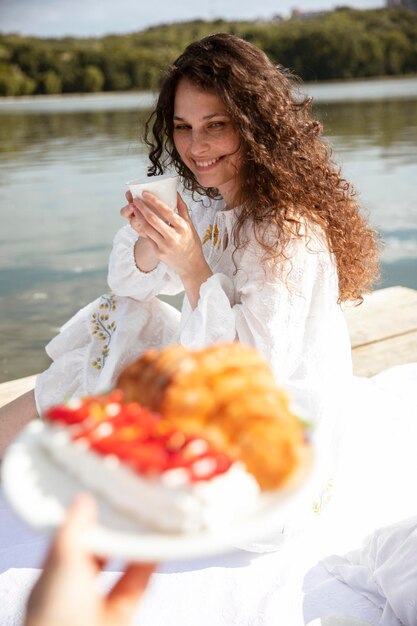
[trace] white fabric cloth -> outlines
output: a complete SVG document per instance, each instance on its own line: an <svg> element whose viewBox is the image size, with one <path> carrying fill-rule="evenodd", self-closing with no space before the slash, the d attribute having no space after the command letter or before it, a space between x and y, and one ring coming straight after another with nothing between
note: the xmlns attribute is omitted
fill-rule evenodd
<svg viewBox="0 0 417 626"><path fill-rule="evenodd" d="M399 620L406 626L416 625L415 600L417 596L416 546L417 538L417 502L413 492L417 471L417 420L415 396L417 369L416 364L391 369L370 380L355 379L351 389L350 402L346 407L344 426L347 433L342 450L341 477L329 506L306 527L295 533L274 552L262 555L239 551L227 556L166 564L160 567L134 622L140 626L154 626L169 623L175 626L233 626L277 626L302 626L315 618L333 615L347 615L367 621L374 626L398 626ZM25 527L14 515L0 493L0 625L5 626L20 626L26 598L35 579L47 544L46 538ZM406 522L378 531L357 551L365 536L378 527L393 523L408 515ZM102 576L101 587L109 586L117 575L118 567L110 565L111 570ZM328 557L348 551L348 557Z"/></svg>
<svg viewBox="0 0 417 626"><path fill-rule="evenodd" d="M351 400L347 408L343 437L343 454L333 504L333 518L330 523L333 529L347 517L350 523L344 525L344 537L333 544L338 554L327 557L322 564L330 574L373 604L378 612L377 626L415 626L417 622L417 498L415 494L415 481L417 474L417 404L415 392L417 385L417 363L388 369L370 380L356 379L352 391ZM357 549L359 535L368 535L361 549ZM342 556L345 549L350 551Z"/></svg>
<svg viewBox="0 0 417 626"><path fill-rule="evenodd" d="M121 369L149 347L162 347L174 342L195 348L236 339L259 349L271 363L278 382L289 387L293 400L300 403L309 417L319 417L325 410L332 411L329 389L334 397L351 374L350 344L345 322L338 303L338 278L333 260L319 233L306 227L304 236L293 239L285 252L289 259L281 268L263 268L260 258L262 251L248 230L249 242L242 250L233 250L232 233L236 218L236 210L225 210L223 201L209 201L205 199L192 206L191 217L203 244L203 253L214 274L201 287L198 306L192 311L186 296L180 314L171 306L158 300L156 295L179 293L183 288L178 276L162 262L150 273L140 272L135 265L133 249L138 234L129 226L124 226L116 235L110 260L108 281L114 295L105 296L86 306L65 325L60 334L47 345L47 352L54 361L50 368L38 377L35 392L39 412L71 395L86 395L110 388Z"/></svg>
<svg viewBox="0 0 417 626"><path fill-rule="evenodd" d="M378 529L364 541L362 548L351 552L343 556L335 556L327 557L324 561L324 566L334 577L346 584L349 588L370 600L380 611L379 626L414 626L417 622L417 515L389 526Z"/></svg>
<svg viewBox="0 0 417 626"><path fill-rule="evenodd" d="M174 626L235 626L275 626L280 623L289 626L301 626L318 615L335 613L335 607L346 613L368 617L379 613L371 603L331 575L320 565L315 566L318 545L317 538L310 532L288 542L277 552L260 555L239 551L229 555L191 561L170 563L160 566L145 597L145 601L138 610L133 626L157 626L168 623ZM21 626L27 597L40 572L40 568L48 545L48 539L24 526L9 508L0 490L0 625L5 626ZM101 576L100 585L102 589L108 588L118 576L119 566L110 563L109 570ZM352 606L357 607L352 614Z"/></svg>

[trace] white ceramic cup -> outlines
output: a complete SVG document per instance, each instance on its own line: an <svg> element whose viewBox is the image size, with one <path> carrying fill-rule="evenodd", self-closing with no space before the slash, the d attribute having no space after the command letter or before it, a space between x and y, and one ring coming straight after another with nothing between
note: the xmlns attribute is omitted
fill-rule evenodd
<svg viewBox="0 0 417 626"><path fill-rule="evenodd" d="M156 196L173 210L175 211L177 207L177 190L178 176L165 175L149 177L146 181L136 180L131 180L126 183L131 191L133 198L138 198L142 199L142 193L147 190Z"/></svg>

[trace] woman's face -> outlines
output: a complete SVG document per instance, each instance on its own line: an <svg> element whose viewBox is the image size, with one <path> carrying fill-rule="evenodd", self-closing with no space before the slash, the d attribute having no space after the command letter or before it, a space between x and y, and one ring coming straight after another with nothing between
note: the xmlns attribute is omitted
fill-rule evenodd
<svg viewBox="0 0 417 626"><path fill-rule="evenodd" d="M240 137L221 99L213 92L203 90L184 78L178 85L175 97L173 122L175 147L182 161L190 169L201 186L217 188L231 209L240 184L239 179L241 164Z"/></svg>

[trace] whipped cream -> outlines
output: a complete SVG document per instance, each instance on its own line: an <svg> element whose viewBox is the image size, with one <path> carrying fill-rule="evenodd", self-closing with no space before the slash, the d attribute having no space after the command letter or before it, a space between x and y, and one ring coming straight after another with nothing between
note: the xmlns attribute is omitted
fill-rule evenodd
<svg viewBox="0 0 417 626"><path fill-rule="evenodd" d="M43 446L56 462L79 480L82 484L103 497L118 510L132 517L142 524L159 531L184 533L223 528L249 513L254 506L260 493L259 485L253 476L246 471L244 465L238 462L233 463L229 470L209 480L191 482L186 471L181 468L168 470L152 477L141 475L122 462L114 455L103 456L91 450L86 442L81 440L73 442L71 438L72 429L55 424L44 423L44 432L41 441Z"/></svg>

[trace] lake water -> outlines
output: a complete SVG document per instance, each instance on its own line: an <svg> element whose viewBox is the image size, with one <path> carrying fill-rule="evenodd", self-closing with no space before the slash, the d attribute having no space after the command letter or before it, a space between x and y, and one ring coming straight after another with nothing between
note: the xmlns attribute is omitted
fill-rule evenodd
<svg viewBox="0 0 417 626"><path fill-rule="evenodd" d="M83 305L106 290L106 267L113 234L124 222L118 215L123 202L126 180L146 176L146 151L140 140L141 129L153 100L152 94L129 94L94 95L11 100L0 100L0 335L1 339L0 382L38 372L49 364L43 347L66 320ZM417 288L417 78L313 85L307 89L315 98L315 113L324 123L326 135L333 147L335 158L342 166L343 175L353 181L373 225L381 231L385 240L382 286L401 285Z"/></svg>

